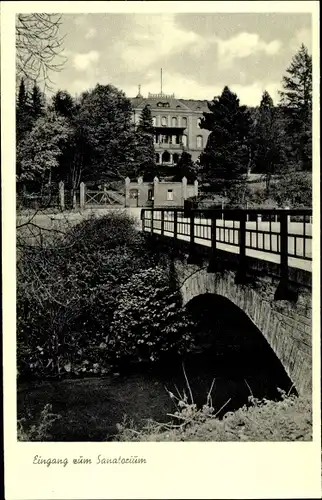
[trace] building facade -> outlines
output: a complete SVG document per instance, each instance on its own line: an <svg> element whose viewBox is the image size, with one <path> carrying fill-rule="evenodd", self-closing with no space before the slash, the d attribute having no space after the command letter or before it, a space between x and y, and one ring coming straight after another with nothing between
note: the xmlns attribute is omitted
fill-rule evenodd
<svg viewBox="0 0 322 500"><path fill-rule="evenodd" d="M178 208L184 206L184 200L191 197L198 196L198 180L191 184L188 184L187 179L184 177L181 182L168 182L160 180L156 177L155 177L153 182L143 182L143 178L139 177L137 182L131 182L128 177L125 181L125 207L151 207L158 208L167 207Z"/></svg>
<svg viewBox="0 0 322 500"><path fill-rule="evenodd" d="M196 100L176 99L174 94L168 95L163 93L155 94L149 94L146 99L139 93L136 97L131 99L133 108L133 119L134 123L138 124L142 110L147 104L150 107L155 131L154 142L157 164L170 165L176 164L183 151L188 152L191 156L193 161L198 160L200 154L204 148L209 134L209 131L200 128L199 124L204 112L208 110L207 101Z"/></svg>

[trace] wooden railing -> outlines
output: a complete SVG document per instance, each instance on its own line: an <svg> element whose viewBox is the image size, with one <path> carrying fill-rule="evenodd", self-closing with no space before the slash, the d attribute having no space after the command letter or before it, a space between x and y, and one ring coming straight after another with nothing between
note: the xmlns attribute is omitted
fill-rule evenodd
<svg viewBox="0 0 322 500"><path fill-rule="evenodd" d="M183 209L143 209L141 215L143 231L158 234L167 237L188 241L192 249L200 245L209 247L214 255L220 250L238 254L241 262L247 256L280 264L281 268L281 275L287 279L289 266L311 271L312 251L312 210L308 209L304 210L232 210L226 209L192 210L187 212Z"/></svg>

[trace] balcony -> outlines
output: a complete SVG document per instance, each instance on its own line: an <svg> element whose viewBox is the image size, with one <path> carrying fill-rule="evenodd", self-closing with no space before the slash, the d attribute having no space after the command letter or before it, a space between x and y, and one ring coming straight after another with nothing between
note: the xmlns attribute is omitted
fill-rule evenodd
<svg viewBox="0 0 322 500"><path fill-rule="evenodd" d="M169 150L174 149L178 150L182 149L183 145L182 143L176 144L177 143L170 144L172 143L154 143L154 146L157 152L158 149L164 150L171 149Z"/></svg>
<svg viewBox="0 0 322 500"><path fill-rule="evenodd" d="M182 127L176 126L176 127L165 125L163 126L154 126L154 130L156 134L178 135L182 135L184 131L187 127Z"/></svg>

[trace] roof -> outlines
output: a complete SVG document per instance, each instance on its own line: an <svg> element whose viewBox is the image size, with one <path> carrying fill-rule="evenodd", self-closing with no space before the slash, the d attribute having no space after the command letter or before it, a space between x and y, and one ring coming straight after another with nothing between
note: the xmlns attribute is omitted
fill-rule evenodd
<svg viewBox="0 0 322 500"><path fill-rule="evenodd" d="M146 98L140 97L130 98L131 101L134 108L142 109L144 106L148 105L154 109L165 109L186 111L201 112L208 110L207 101L205 100L181 99L177 99L173 96L161 95L157 95L155 96L150 96ZM166 108L158 107L158 103L167 103L170 105Z"/></svg>

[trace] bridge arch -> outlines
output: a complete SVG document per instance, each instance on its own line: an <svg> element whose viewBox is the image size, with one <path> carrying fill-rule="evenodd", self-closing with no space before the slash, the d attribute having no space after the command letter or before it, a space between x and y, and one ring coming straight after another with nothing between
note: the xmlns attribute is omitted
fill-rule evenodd
<svg viewBox="0 0 322 500"><path fill-rule="evenodd" d="M219 378L223 377L230 380L249 395L247 386L255 396L260 398L265 397L272 399L279 397L279 389L289 392L292 388L292 382L284 367L265 338L246 313L228 299L220 295L206 293L194 297L186 305L190 315L193 319L195 326L195 343L197 351L204 354L204 364L213 365L214 375Z"/></svg>
<svg viewBox="0 0 322 500"><path fill-rule="evenodd" d="M194 298L203 294L212 294L221 296L226 298L245 313L262 334L282 364L287 374L294 384L299 393L307 393L311 391L311 349L310 342L311 333L294 318L294 310L292 316L287 305L287 314L280 308L276 308L268 294L249 286L235 284L235 272L215 273L209 273L204 269L198 269L193 272L192 266L180 264L177 268L177 275L184 306ZM285 328L285 322L288 322L289 328Z"/></svg>

